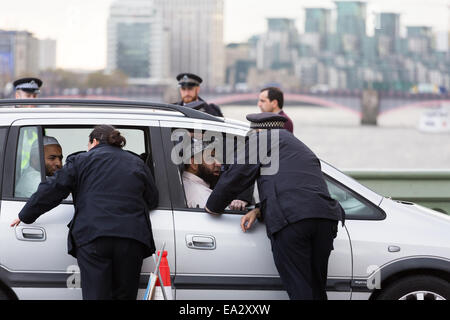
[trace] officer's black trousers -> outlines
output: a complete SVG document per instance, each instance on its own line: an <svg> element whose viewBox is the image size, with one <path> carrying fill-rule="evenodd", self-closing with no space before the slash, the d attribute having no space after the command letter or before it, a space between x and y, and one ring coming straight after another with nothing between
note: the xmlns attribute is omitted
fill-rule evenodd
<svg viewBox="0 0 450 320"><path fill-rule="evenodd" d="M77 249L77 258L80 271L83 300L132 300L136 299L139 285L139 280L145 249L144 245L137 241L132 239L113 237L101 237Z"/></svg>
<svg viewBox="0 0 450 320"><path fill-rule="evenodd" d="M278 232L271 236L272 249L274 260L282 281L286 289L291 300L327 300L326 288L328 261L333 245L333 241L337 233L337 221L325 219L304 219L292 224L290 224Z"/></svg>

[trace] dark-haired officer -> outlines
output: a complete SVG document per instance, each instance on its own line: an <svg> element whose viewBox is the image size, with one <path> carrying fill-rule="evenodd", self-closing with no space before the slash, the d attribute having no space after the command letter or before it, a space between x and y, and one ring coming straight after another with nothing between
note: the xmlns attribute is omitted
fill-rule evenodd
<svg viewBox="0 0 450 320"><path fill-rule="evenodd" d="M200 85L203 81L201 77L191 73L180 73L176 78L180 89L181 101L176 103L183 106L189 104L196 109L215 116L223 117L220 107L214 104L209 104L201 98L199 96L200 89ZM195 104L192 103L198 101L196 102L200 102Z"/></svg>
<svg viewBox="0 0 450 320"><path fill-rule="evenodd" d="M273 255L276 266L290 299L321 300L327 299L326 288L328 261L337 232L337 220L344 220L344 212L339 203L330 196L321 169L320 161L310 149L287 130L283 129L286 118L277 114L265 112L264 113L247 115L253 129L246 143L246 151L250 150L249 143L252 138L263 139L273 137L278 141L267 141L267 154L271 154L271 165L278 161L278 172L265 171L268 162L258 159L257 164L250 164L249 159L256 159L245 153L245 164L233 164L223 173L208 200L205 209L210 213L217 214L222 212L227 204L241 192L257 181L260 200L258 207L245 215L241 220L241 227L245 233L258 217L265 222L268 236L271 241ZM261 146L260 140L256 145Z"/></svg>
<svg viewBox="0 0 450 320"><path fill-rule="evenodd" d="M158 192L150 170L140 157L123 150L126 140L113 126L102 125L94 128L89 137L88 147L90 151L69 156L63 168L57 171L55 175L42 182L20 212L19 217L12 222L11 227L17 226L21 222L29 224L34 222L38 217L55 207L71 193L73 194L75 213L70 225L68 237L68 253L77 258L80 271L83 300L136 299L143 259L155 253L155 247L149 214L158 204Z"/></svg>

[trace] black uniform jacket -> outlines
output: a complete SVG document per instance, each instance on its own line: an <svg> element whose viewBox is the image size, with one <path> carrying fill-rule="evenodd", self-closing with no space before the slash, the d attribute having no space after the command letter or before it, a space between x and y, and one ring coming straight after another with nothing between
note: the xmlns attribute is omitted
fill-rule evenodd
<svg viewBox="0 0 450 320"><path fill-rule="evenodd" d="M286 130L278 130L279 138L273 145L279 148L279 168L277 174L267 175L260 174L263 166L259 158L256 164L249 164L248 147L249 142L246 143L246 164L233 164L221 176L207 202L206 207L213 212L218 213L222 212L228 203L257 180L262 218L265 221L268 235L270 236L283 228L287 225L308 218L320 218L344 221L344 211L338 202L331 198L321 170L320 161L308 147ZM267 153L275 157L269 140L267 147ZM260 133L256 133L260 139Z"/></svg>
<svg viewBox="0 0 450 320"><path fill-rule="evenodd" d="M204 103L200 109L197 110L199 110L212 115L215 116L224 117L221 111L220 107L215 104L209 104L201 98L199 96L198 100L201 101L205 102ZM185 104L182 101L180 102L175 103L182 106Z"/></svg>
<svg viewBox="0 0 450 320"><path fill-rule="evenodd" d="M101 143L87 152L68 157L65 166L41 184L18 215L24 223L33 223L39 216L55 207L72 192L75 209L75 214L69 225L68 252L76 258L76 248L88 243L101 236L107 236L136 239L146 246L146 256L150 256L155 251L155 247L149 215L149 211L158 205L158 194L152 174L146 164L138 157L117 147Z"/></svg>

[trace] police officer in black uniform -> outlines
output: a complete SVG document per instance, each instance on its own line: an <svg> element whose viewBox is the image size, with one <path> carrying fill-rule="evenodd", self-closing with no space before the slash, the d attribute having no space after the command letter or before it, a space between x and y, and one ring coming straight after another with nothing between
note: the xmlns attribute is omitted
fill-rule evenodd
<svg viewBox="0 0 450 320"><path fill-rule="evenodd" d="M39 93L40 93L40 87L42 86L43 82L39 78L29 77L27 78L23 78L15 80L13 83L14 88L15 92L15 98L18 99L37 98Z"/></svg>
<svg viewBox="0 0 450 320"><path fill-rule="evenodd" d="M260 200L257 209L251 211L241 219L241 226L244 231L251 227L256 218L265 221L267 233L271 241L273 257L283 283L291 299L327 300L326 287L328 260L337 232L337 220L344 220L344 212L339 203L330 197L321 169L320 161L310 149L293 135L283 128L286 118L276 114L266 112L246 116L254 130L249 134L255 134L257 139L266 139L268 154L272 156L270 166L279 161L278 171L263 175L263 169L270 165L258 158L257 164L249 163L249 139L246 144L246 164L233 164L223 173L208 200L205 209L210 213L217 214L223 211L227 204L241 192L257 181ZM271 130L278 130L278 141L271 141ZM274 148L278 148L279 159L275 159L277 153Z"/></svg>
<svg viewBox="0 0 450 320"><path fill-rule="evenodd" d="M69 225L68 248L69 253L77 258L80 270L83 299L136 299L143 259L153 254L155 247L149 215L149 211L158 205L158 193L151 172L141 158L122 149L127 140L112 126L103 125L97 127L90 133L88 146L89 151L69 156L64 167L40 185L21 211L18 218L10 226L16 226L22 221L28 224L32 223L41 215L55 207L72 192L76 212Z"/></svg>
<svg viewBox="0 0 450 320"><path fill-rule="evenodd" d="M200 85L203 80L198 76L194 74L190 73L180 73L176 78L178 82L178 86L180 87L180 93L182 100L176 104L184 106L192 107L196 109L207 113L215 116L224 117L218 105L213 104L209 104L201 98L199 97Z"/></svg>

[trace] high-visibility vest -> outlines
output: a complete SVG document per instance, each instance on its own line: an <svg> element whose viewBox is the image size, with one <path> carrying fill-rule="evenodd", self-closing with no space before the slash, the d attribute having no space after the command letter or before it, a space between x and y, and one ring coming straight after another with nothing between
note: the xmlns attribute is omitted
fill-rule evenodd
<svg viewBox="0 0 450 320"><path fill-rule="evenodd" d="M23 170L27 167L29 166L30 160L31 148L33 144L37 139L38 135L35 128L29 130L25 128L24 135L22 145L22 154L21 169Z"/></svg>

